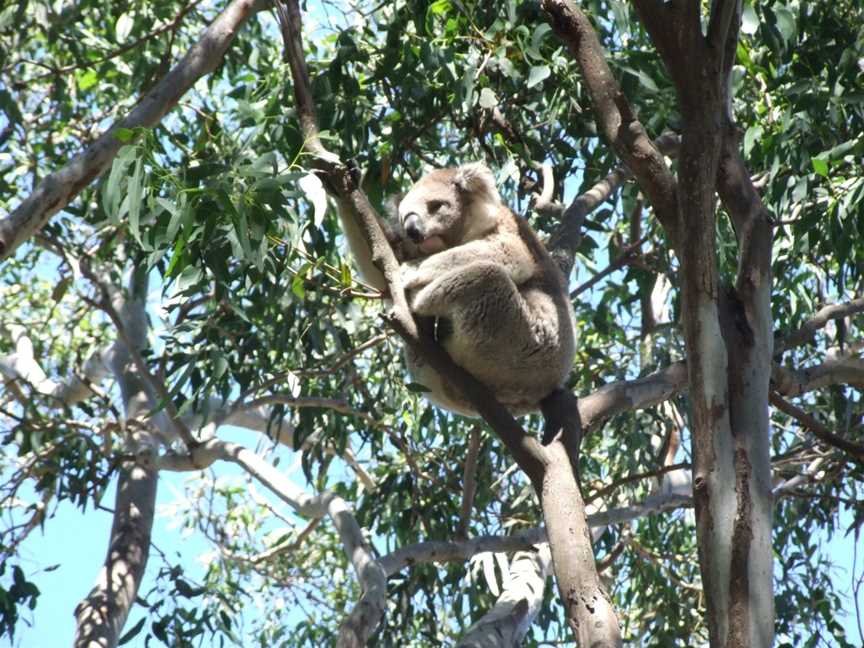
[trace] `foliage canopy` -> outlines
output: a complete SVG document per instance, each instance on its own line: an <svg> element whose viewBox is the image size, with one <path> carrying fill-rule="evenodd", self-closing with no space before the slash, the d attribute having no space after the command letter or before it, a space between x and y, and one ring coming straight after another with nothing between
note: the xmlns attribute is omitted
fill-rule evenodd
<svg viewBox="0 0 864 648"><path fill-rule="evenodd" d="M111 167L0 267L0 358L5 381L0 410L3 527L0 532L0 633L27 644L27 608L38 604L40 572L19 558L34 527L63 535L50 519L58 506L93 512L127 455L129 391L111 370L121 362L111 343L141 333L140 355L168 394L150 394L158 418L170 402L196 435L229 416L224 403L259 414L253 444L281 469L298 456L303 468L291 477L307 492L332 491L352 505L358 522L381 555L424 541L511 534L540 524L534 493L496 438L477 422L433 410L406 381L397 339L381 324L382 302L359 283L341 241L338 222L305 155L277 24L271 12L261 10L243 26L216 72L198 81L156 128L120 131L126 143ZM566 205L621 164L601 137L580 71L535 2L402 1L357 2L309 2L304 20L313 93L328 147L364 171L363 189L379 207L429 168L482 159L494 169L508 203L547 236L555 233L559 217L531 209L541 162L554 168L557 200ZM826 2L745 3L732 85L742 151L774 221L772 308L778 365L824 381L791 398L844 440L864 444L857 310L788 349L780 347L825 304L861 299L864 281L864 6L854 0ZM195 474L171 509L184 528L215 547L203 571L180 545L150 560L153 587L130 616L127 633L179 646L222 642L267 646L311 646L329 642L361 592L331 522L309 524L239 477L212 470ZM9 212L51 171L64 165L160 80L222 8L223 3L20 0L0 10L0 207ZM580 344L568 386L582 396L614 382L640 378L685 357L680 321L679 265L662 230L632 180L584 222L571 281L574 289L611 264L618 268L573 298ZM853 574L839 577L824 543L848 534L856 542L864 514L858 502L863 462L816 438L799 420L773 410L772 453L777 481L811 470L808 478L777 501L774 526L777 643L785 646L854 645L841 623ZM708 641L692 515L684 510L653 514L604 529L594 545L628 641L638 645L699 645ZM390 576L387 611L375 636L380 645L435 646L454 641L493 604L509 573L502 554L483 553L461 562L413 565ZM640 502L653 492L669 441L683 432L685 441L669 463L690 463L686 394L680 392L656 408L623 410L586 437L582 450L582 488L590 508L604 511ZM680 127L681 116L666 69L628 2L584 2L621 88L652 138ZM568 638L560 606L550 588L527 643L532 646ZM145 294L147 331L119 333L104 299L124 307ZM720 277L731 284L736 272L735 233L729 219L717 220ZM85 376L95 390L71 405L50 390ZM476 491L469 517L462 514L465 456L475 456ZM28 356L44 374L22 372Z"/></svg>

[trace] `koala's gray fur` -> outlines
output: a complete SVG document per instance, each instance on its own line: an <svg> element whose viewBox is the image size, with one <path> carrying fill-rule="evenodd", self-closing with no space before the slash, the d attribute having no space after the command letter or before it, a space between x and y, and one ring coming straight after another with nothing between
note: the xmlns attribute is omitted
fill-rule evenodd
<svg viewBox="0 0 864 648"><path fill-rule="evenodd" d="M433 171L419 180L398 204L399 227L384 227L401 264L403 283L411 310L426 325L438 321L438 339L454 361L484 383L515 416L538 409L540 401L562 385L570 369L575 351L572 309L563 276L527 222L515 216L502 202L491 172L484 164L472 163L460 167ZM427 398L445 409L469 416L478 415L470 403L409 349L406 362L414 380L428 388ZM385 280L372 263L370 250L351 215L340 209L343 228L364 280L385 291Z"/></svg>

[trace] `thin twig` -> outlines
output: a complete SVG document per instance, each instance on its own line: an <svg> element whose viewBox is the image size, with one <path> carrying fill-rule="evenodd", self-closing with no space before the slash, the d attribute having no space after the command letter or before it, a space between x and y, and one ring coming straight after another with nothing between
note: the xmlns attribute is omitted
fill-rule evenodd
<svg viewBox="0 0 864 648"><path fill-rule="evenodd" d="M589 280L575 288L570 294L570 298L575 298L592 287L597 283L622 267L631 263L640 256L638 252L642 244L647 241L650 235L645 235L634 243L626 247L618 257L603 270L595 275Z"/></svg>
<svg viewBox="0 0 864 648"><path fill-rule="evenodd" d="M859 463L864 463L864 445L853 443L835 434L812 416L783 398L777 391L770 393L770 403L788 415L793 417L802 425L810 430L813 434L826 443L847 453Z"/></svg>
<svg viewBox="0 0 864 648"><path fill-rule="evenodd" d="M92 68L108 61L136 48L148 40L168 31L176 30L185 16L203 0L195 0L179 11L171 21L152 30L134 41L115 50L98 59L58 68L50 68L50 71L31 78L22 83L26 84L49 77L67 73L82 69ZM23 62L18 61L7 66L4 72Z"/></svg>

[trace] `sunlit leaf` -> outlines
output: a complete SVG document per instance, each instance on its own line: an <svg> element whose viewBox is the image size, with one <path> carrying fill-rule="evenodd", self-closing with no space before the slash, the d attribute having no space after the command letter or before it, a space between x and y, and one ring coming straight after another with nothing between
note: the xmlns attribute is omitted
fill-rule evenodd
<svg viewBox="0 0 864 648"><path fill-rule="evenodd" d="M530 70L526 86L527 88L531 88L541 83L551 75L551 68L547 65L533 66Z"/></svg>

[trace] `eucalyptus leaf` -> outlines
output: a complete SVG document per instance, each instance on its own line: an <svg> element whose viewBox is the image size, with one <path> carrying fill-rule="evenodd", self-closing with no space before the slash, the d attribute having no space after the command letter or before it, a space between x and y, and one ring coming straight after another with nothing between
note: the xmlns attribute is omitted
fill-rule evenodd
<svg viewBox="0 0 864 648"><path fill-rule="evenodd" d="M527 88L532 88L543 82L547 78L551 75L551 68L547 65L540 65L531 67L526 85Z"/></svg>

